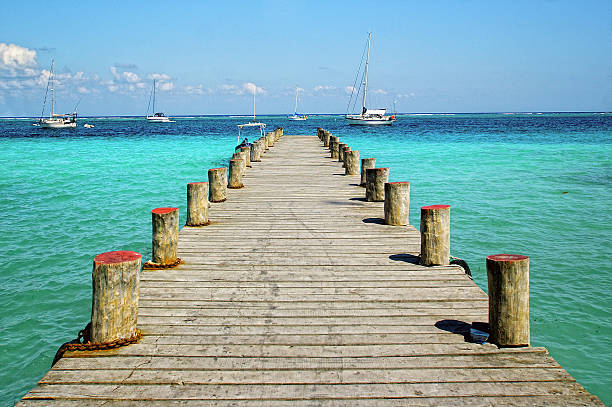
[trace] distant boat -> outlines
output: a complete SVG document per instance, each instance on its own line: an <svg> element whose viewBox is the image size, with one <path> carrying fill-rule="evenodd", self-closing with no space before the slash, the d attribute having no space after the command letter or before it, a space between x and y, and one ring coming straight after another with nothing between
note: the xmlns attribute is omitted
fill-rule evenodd
<svg viewBox="0 0 612 407"><path fill-rule="evenodd" d="M163 112L155 112L156 90L156 82L157 81L153 80L152 97L152 110L153 116L146 116L147 120L152 123L166 123L171 122L170 118L166 116ZM151 102L151 98L150 96L149 102ZM147 109L147 115L148 113L148 107Z"/></svg>
<svg viewBox="0 0 612 407"><path fill-rule="evenodd" d="M256 95L257 87L253 91L253 120L248 123L238 125L238 136L236 146L236 148L250 144L246 138L240 143L240 139L242 136L242 130L245 128L258 127L260 131L260 136L263 138L266 124L257 121L255 113ZM247 117L249 116L244 116Z"/></svg>
<svg viewBox="0 0 612 407"><path fill-rule="evenodd" d="M345 118L350 125L392 125L395 120L395 115L385 117L386 109L366 109L366 103L367 89L368 71L371 42L371 33L368 33L368 48L364 74L362 106L361 113L357 115L346 115Z"/></svg>
<svg viewBox="0 0 612 407"><path fill-rule="evenodd" d="M50 128L54 129L67 128L76 128L77 116L76 111L70 114L54 114L55 96L54 65L54 61L52 60L50 75L48 81L40 119L37 124L43 128ZM51 88L51 105L50 116L47 118L43 118L49 87Z"/></svg>
<svg viewBox="0 0 612 407"><path fill-rule="evenodd" d="M87 123L83 125L85 126L83 127L88 128L94 128L94 125L88 124Z"/></svg>
<svg viewBox="0 0 612 407"><path fill-rule="evenodd" d="M299 88L296 85L296 95L294 113L292 116L288 116L288 119L294 121L302 121L307 120L307 116L305 115L301 115L297 113L298 101Z"/></svg>

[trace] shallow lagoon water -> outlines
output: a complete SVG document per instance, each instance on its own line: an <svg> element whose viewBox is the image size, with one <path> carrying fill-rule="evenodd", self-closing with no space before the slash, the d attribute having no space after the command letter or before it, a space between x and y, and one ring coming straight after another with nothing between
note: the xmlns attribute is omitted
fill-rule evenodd
<svg viewBox="0 0 612 407"><path fill-rule="evenodd" d="M451 204L451 253L468 261L477 284L486 290L485 256L498 253L518 253L530 256L532 346L544 346L577 380L606 403L612 405L612 303L611 194L612 176L612 115L592 114L504 114L402 115L394 126L374 128L348 127L340 116L310 116L306 122L290 122L279 116L260 117L271 128L283 125L286 134L315 134L316 127L324 127L361 152L361 158L377 157L377 166L389 167L391 181L411 181L410 223L418 227L421 205ZM58 345L75 337L89 320L91 308L91 261L97 253L114 250L135 250L150 258L150 209L162 206L179 206L182 225L185 220L185 183L207 179L207 169L227 164L236 141L236 125L245 118L210 117L177 119L176 123L152 125L139 118L80 119L96 126L92 129L48 131L32 126L29 120L0 120L0 261L0 366L0 405L12 405L47 372Z"/></svg>

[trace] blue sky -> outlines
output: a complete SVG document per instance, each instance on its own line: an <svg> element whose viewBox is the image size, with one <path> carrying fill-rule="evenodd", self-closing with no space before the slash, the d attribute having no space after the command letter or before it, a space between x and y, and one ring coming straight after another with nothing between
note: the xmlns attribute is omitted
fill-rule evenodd
<svg viewBox="0 0 612 407"><path fill-rule="evenodd" d="M371 108L385 107L403 112L588 111L612 111L612 1L444 1L332 2L328 1L138 2L125 1L87 2L39 1L16 2L0 7L0 116L37 116L40 112L51 58L55 59L57 78L57 110L70 111L80 99L79 112L83 115L145 114L153 77L159 79L158 109L171 114L249 114L252 110L252 92L257 89L257 113L292 113L296 86L301 87L299 111L310 113L345 113L348 101L347 87L353 84L368 32L374 33L369 82Z"/></svg>

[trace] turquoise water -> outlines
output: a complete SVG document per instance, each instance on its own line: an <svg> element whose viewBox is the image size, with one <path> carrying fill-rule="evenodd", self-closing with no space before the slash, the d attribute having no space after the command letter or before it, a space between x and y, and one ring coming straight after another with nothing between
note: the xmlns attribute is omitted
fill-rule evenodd
<svg viewBox="0 0 612 407"><path fill-rule="evenodd" d="M284 126L286 134L314 134L317 126L331 130L365 157L377 157L377 166L389 166L391 181L411 181L411 223L418 226L420 205L451 204L452 255L468 260L476 282L486 290L485 256L497 253L517 253L530 255L532 346L544 346L577 380L606 403L612 405L612 303L611 194L612 176L612 115L589 114L491 115L464 115L402 116L393 127L375 128L348 127L339 116L311 117L305 123L289 122L280 117L262 117L269 127ZM207 179L207 169L225 164L236 140L236 125L245 119L221 118L178 119L174 124L153 126L140 119L81 119L96 126L92 129L79 128L75 131L46 131L32 126L30 120L0 120L0 277L0 405L12 405L47 372L58 345L72 338L89 321L91 294L91 261L97 253L114 250L135 250L150 258L150 209L162 206L179 206L182 224L185 220L185 183Z"/></svg>

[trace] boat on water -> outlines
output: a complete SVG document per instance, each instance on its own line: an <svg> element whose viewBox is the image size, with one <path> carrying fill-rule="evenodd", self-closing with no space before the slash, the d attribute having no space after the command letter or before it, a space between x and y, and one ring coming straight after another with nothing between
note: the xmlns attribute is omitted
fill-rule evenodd
<svg viewBox="0 0 612 407"><path fill-rule="evenodd" d="M243 129L255 128L259 128L260 132L260 137L263 137L265 132L266 124L257 121L255 111L256 99L256 95L257 87L253 91L253 112L252 121L242 124L237 125L238 131L237 144L235 148L238 149L242 147L251 145L246 137L242 142L240 140L243 134Z"/></svg>
<svg viewBox="0 0 612 407"><path fill-rule="evenodd" d="M148 115L146 117L147 121L151 123L167 123L172 122L169 117L168 117L162 112L155 112L156 92L156 82L154 79L153 82L152 93L149 99L149 105L147 108L147 115L149 110L150 103L152 98L152 115Z"/></svg>
<svg viewBox="0 0 612 407"><path fill-rule="evenodd" d="M288 116L288 119L294 121L302 121L307 120L307 116L305 115L301 115L297 113L298 103L299 86L298 88L296 85L296 93L295 104L294 113L292 116Z"/></svg>
<svg viewBox="0 0 612 407"><path fill-rule="evenodd" d="M77 122L77 112L75 111L69 114L56 114L54 110L55 104L55 91L54 68L54 62L52 59L50 75L48 79L41 116L36 124L43 128L55 129L68 128L76 128ZM44 115L45 107L49 90L51 90L51 102L50 117L43 117Z"/></svg>
<svg viewBox="0 0 612 407"><path fill-rule="evenodd" d="M368 33L367 51L367 55L362 85L363 86L362 105L361 113L352 115L347 114L345 117L349 125L392 125L395 121L395 115L386 115L386 109L370 109L366 108L366 104L368 80L368 73L370 53L371 43L371 33ZM353 91L350 95L352 100ZM349 101L349 107L351 102Z"/></svg>

